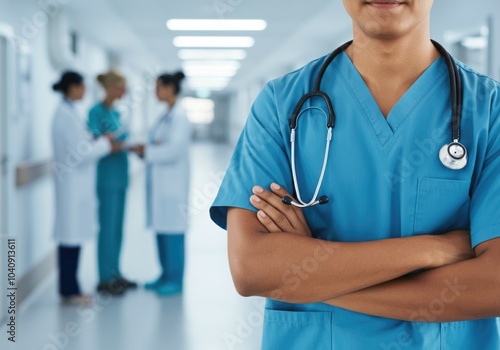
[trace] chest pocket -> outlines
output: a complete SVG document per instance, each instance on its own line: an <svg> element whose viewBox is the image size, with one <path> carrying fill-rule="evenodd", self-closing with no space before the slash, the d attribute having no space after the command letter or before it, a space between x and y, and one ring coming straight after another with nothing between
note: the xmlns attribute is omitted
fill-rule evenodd
<svg viewBox="0 0 500 350"><path fill-rule="evenodd" d="M469 189L470 185L469 181L463 180L456 180L427 178L423 177L419 178L416 202L413 233L416 235L421 234L434 234L443 233L457 229L466 229L470 228L470 219L469 212L470 204Z"/></svg>

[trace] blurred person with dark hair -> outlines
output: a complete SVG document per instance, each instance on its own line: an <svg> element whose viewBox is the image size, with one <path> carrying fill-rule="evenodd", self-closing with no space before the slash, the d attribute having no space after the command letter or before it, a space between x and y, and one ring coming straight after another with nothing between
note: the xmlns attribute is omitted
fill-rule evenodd
<svg viewBox="0 0 500 350"><path fill-rule="evenodd" d="M185 232L187 228L187 215L186 211L189 189L189 147L191 136L191 127L178 96L181 91L181 83L185 76L182 72L172 74L161 74L157 80L156 93L158 100L166 104L167 111L161 115L151 129L147 145L136 146L133 150L144 159L147 165L147 205L148 225L156 231L158 254L162 272L156 280L145 285L146 289L153 290L160 296L168 296L182 292L185 256Z"/></svg>
<svg viewBox="0 0 500 350"><path fill-rule="evenodd" d="M82 294L77 279L77 270L81 244L94 237L97 229L95 187L95 166L97 159L112 152L121 151L121 143L114 141L113 137L107 134L95 139L91 135L75 109L74 103L82 99L85 93L85 87L83 78L79 73L68 71L63 74L59 81L53 85L53 90L62 94L63 98L55 113L52 126L52 134L54 158L54 169L56 177L55 188L56 213L55 218L55 237L58 242L59 291L64 303L86 304L92 300L89 296Z"/></svg>

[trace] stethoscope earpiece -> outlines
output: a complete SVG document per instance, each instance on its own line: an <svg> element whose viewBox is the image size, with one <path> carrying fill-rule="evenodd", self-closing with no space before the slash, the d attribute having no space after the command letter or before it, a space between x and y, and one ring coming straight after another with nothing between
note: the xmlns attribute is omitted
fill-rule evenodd
<svg viewBox="0 0 500 350"><path fill-rule="evenodd" d="M448 168L454 170L460 170L466 167L468 162L467 151L464 145L456 140L449 144L444 145L441 149L439 153L439 157L443 165Z"/></svg>

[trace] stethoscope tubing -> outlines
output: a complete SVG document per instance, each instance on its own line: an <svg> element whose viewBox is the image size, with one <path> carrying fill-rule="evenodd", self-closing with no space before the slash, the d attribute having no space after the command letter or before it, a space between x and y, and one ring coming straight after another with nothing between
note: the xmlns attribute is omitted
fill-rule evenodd
<svg viewBox="0 0 500 350"><path fill-rule="evenodd" d="M328 202L328 197L323 196L318 200L319 191L323 182L327 164L333 129L335 125L335 114L331 100L328 95L321 90L321 84L326 70L337 56L348 48L353 42L352 40L342 45L330 54L320 69L314 85L314 90L304 95L297 104L292 114L290 121L291 137L290 135L291 149L291 164L294 187L297 197L297 202L288 197L283 197L283 203L296 206L302 208L313 206L317 204L324 204ZM322 168L312 199L307 203L303 201L300 192L296 171L295 154L296 132L299 117L303 113L302 108L306 101L313 97L321 97L325 102L329 112L327 124L328 133ZM439 154L439 157L444 166L453 170L459 170L464 168L467 164L467 150L465 146L460 143L461 129L461 120L463 97L462 84L457 65L453 58L440 44L433 40L430 40L444 59L446 63L449 75L452 113L452 143L443 147ZM461 157L456 156L451 152L452 146L461 148Z"/></svg>

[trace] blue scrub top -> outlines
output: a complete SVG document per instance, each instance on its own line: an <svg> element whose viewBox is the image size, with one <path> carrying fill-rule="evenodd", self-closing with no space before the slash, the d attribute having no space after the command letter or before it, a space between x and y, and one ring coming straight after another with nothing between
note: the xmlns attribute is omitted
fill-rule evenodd
<svg viewBox="0 0 500 350"><path fill-rule="evenodd" d="M314 236L320 239L347 242L369 241L424 234L440 234L455 229L470 228L473 246L500 236L500 107L499 84L459 63L459 69L464 88L462 142L469 150L469 163L465 169L456 171L445 168L438 158L440 148L451 141L451 112L449 78L444 58L438 58L420 77L394 107L386 120L365 83L347 55L343 53L328 67L321 88L331 97L337 116L325 178L319 194L329 196L329 204L305 209L304 213ZM320 303L301 305L267 300L262 349L347 349L351 350L384 349L426 349L471 349L500 350L500 319L491 319L446 323L409 322L365 315ZM273 182L280 183L293 195L289 119L299 99L313 88L314 82L326 56L268 84L254 103L217 197L210 210L212 220L225 230L228 206L257 211L249 202L253 185L268 186ZM313 100L304 107L297 129L296 163L302 199L307 202L314 192L321 169L327 132L325 108L321 100Z"/></svg>
<svg viewBox="0 0 500 350"><path fill-rule="evenodd" d="M121 151L105 156L99 160L97 168L97 188L104 189L125 189L128 185L128 156L125 151ZM89 112L88 127L94 136L98 137L108 133L118 132L123 127L119 111L113 108L108 108L102 103L97 103ZM120 134L117 140L124 141L128 138L128 133L125 132Z"/></svg>

